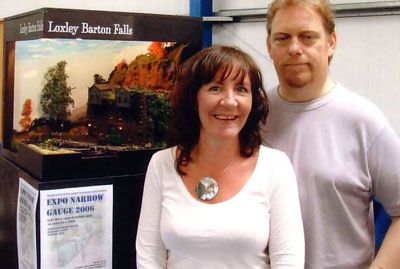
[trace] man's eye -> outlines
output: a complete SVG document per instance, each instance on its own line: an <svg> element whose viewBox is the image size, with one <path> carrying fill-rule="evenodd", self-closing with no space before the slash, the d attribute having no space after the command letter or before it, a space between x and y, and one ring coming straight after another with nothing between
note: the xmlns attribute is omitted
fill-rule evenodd
<svg viewBox="0 0 400 269"><path fill-rule="evenodd" d="M317 35L309 34L305 34L299 37L303 40L305 41L303 42L312 43L316 41L318 37Z"/></svg>
<svg viewBox="0 0 400 269"><path fill-rule="evenodd" d="M279 37L275 37L275 41L278 42L282 42L288 40L288 37L286 36L277 36Z"/></svg>

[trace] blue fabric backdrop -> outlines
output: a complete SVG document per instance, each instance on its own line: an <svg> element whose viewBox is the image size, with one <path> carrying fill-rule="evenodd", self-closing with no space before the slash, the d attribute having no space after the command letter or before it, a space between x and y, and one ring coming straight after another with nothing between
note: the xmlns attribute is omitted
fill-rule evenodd
<svg viewBox="0 0 400 269"><path fill-rule="evenodd" d="M374 200L373 204L374 206L374 212L375 232L375 250L377 251L380 247L386 233L391 222L391 219L383 207L378 201Z"/></svg>

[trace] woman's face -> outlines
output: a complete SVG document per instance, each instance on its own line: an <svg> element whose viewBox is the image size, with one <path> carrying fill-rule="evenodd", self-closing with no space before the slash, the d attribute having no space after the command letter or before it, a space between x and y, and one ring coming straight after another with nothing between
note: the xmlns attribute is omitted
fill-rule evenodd
<svg viewBox="0 0 400 269"><path fill-rule="evenodd" d="M202 86L197 93L198 112L201 124L200 135L216 139L235 139L239 137L239 133L245 124L252 107L252 96L250 79L247 73L243 80L239 76L235 76L237 72L234 68L228 78L223 81L213 81Z"/></svg>

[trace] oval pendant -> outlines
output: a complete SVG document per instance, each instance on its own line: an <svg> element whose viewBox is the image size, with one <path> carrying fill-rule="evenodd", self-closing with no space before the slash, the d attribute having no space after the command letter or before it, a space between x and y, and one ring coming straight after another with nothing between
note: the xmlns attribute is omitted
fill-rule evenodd
<svg viewBox="0 0 400 269"><path fill-rule="evenodd" d="M207 176L205 176L199 180L195 188L195 191L197 195L197 197L204 201L208 201L211 200L216 197L217 194L219 189L218 184L214 178Z"/></svg>

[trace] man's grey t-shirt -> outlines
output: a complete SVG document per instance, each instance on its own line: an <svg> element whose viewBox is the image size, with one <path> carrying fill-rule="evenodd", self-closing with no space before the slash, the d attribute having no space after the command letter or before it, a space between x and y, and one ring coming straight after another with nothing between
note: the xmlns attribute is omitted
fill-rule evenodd
<svg viewBox="0 0 400 269"><path fill-rule="evenodd" d="M371 202L374 197L382 203L391 216L400 216L400 141L384 116L377 107L367 100L344 88L338 83L330 92L320 98L304 103L288 103L280 97L276 88L268 92L270 112L263 132L265 143L287 153L293 164L297 178L305 233L306 251L306 261L305 268L367 268L374 256L373 214Z"/></svg>

